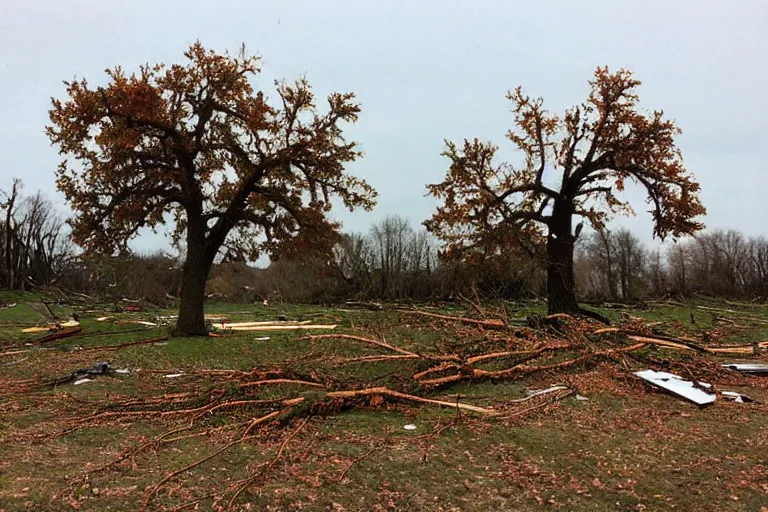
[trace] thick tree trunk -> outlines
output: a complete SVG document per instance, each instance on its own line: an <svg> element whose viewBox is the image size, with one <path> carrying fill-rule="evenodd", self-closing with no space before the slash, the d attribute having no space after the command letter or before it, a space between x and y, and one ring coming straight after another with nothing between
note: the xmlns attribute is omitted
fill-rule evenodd
<svg viewBox="0 0 768 512"><path fill-rule="evenodd" d="M189 222L187 230L187 254L183 269L179 314L176 327L177 332L188 335L207 335L204 316L205 287L212 263L212 259L207 255L205 239L205 225L201 222Z"/></svg>
<svg viewBox="0 0 768 512"><path fill-rule="evenodd" d="M547 244L548 265L547 276L548 313L578 313L580 310L575 296L573 264L574 238L571 233L572 221L569 205L556 202L553 212Z"/></svg>
<svg viewBox="0 0 768 512"><path fill-rule="evenodd" d="M548 314L558 313L577 314L588 316L606 324L610 323L606 317L598 313L581 308L576 299L575 290L574 267L573 263L575 238L572 234L572 202L565 200L556 200L553 209L552 217L549 227L550 231L547 242L548 265L547 278Z"/></svg>

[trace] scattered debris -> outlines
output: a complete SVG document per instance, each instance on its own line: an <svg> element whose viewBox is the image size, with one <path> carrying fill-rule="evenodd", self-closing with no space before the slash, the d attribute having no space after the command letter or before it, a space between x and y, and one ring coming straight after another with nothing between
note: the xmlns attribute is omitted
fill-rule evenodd
<svg viewBox="0 0 768 512"><path fill-rule="evenodd" d="M737 403L748 403L755 401L750 397L737 392L729 391L722 391L721 394L724 399L732 400Z"/></svg>
<svg viewBox="0 0 768 512"><path fill-rule="evenodd" d="M42 326L34 326L21 329L21 333L30 333L53 332L58 331L64 328L72 327L76 327L80 325L80 323L73 320L52 325Z"/></svg>
<svg viewBox="0 0 768 512"><path fill-rule="evenodd" d="M768 375L768 363L728 363L721 365L726 368L744 373L759 375Z"/></svg>
<svg viewBox="0 0 768 512"><path fill-rule="evenodd" d="M57 386L70 383L80 384L91 381L90 377L112 374L113 370L108 363L102 361L94 364L89 368L78 369L66 376L43 383L44 386Z"/></svg>
<svg viewBox="0 0 768 512"><path fill-rule="evenodd" d="M670 373L651 370L645 370L633 373L644 380L656 386L671 392L688 400L700 406L708 405L715 402L716 398L716 394L705 391L696 386L710 387L709 384L691 382L683 379L676 375Z"/></svg>
<svg viewBox="0 0 768 512"><path fill-rule="evenodd" d="M291 323L285 322L253 322L231 323L213 323L211 327L221 330L244 331L260 331L283 330L321 329L328 330L336 329L337 325L333 325L311 324L309 320L302 322Z"/></svg>
<svg viewBox="0 0 768 512"><path fill-rule="evenodd" d="M527 397L530 398L558 391L569 389L567 386L560 385L556 385L549 388L544 389L540 390L527 390L526 393Z"/></svg>
<svg viewBox="0 0 768 512"><path fill-rule="evenodd" d="M374 302L346 301L345 306L352 308L358 308L370 310L375 311L382 310L384 306L380 303Z"/></svg>
<svg viewBox="0 0 768 512"><path fill-rule="evenodd" d="M153 327L158 326L158 324L153 322L138 320L119 320L114 323L128 325L145 325L143 326Z"/></svg>
<svg viewBox="0 0 768 512"><path fill-rule="evenodd" d="M40 344L46 343L62 339L69 337L74 336L82 332L82 327L78 326L73 327L53 332L35 340L35 343Z"/></svg>
<svg viewBox="0 0 768 512"><path fill-rule="evenodd" d="M656 335L652 336L629 334L627 337L628 340L647 343L678 350L693 350L704 353L719 354L754 354L756 347L760 350L764 349L768 349L768 341L759 342L751 344L708 347L704 347L695 343L694 341L687 339ZM594 330L593 334L600 334L610 332L622 332L621 329L614 328Z"/></svg>
<svg viewBox="0 0 768 512"><path fill-rule="evenodd" d="M465 324L479 326L491 330L505 330L510 327L501 320L480 320L469 318L438 314L417 310L407 310L399 309L398 312L402 314L417 315L449 321L459 322Z"/></svg>
<svg viewBox="0 0 768 512"><path fill-rule="evenodd" d="M311 320L299 321L289 321L277 320L275 321L271 320L269 321L261 321L239 322L220 322L211 324L215 327L220 325L224 328L229 328L230 326L239 327L267 326L278 325L284 326L293 325L298 325L298 326L311 324Z"/></svg>

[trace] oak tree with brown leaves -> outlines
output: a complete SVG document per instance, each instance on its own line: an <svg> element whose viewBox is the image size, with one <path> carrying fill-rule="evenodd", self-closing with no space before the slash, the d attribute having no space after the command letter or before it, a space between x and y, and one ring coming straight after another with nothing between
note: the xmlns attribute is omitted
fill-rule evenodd
<svg viewBox="0 0 768 512"><path fill-rule="evenodd" d="M706 212L699 199L699 185L685 167L675 141L680 129L660 111L645 113L638 109L637 89L640 84L629 70L612 71L599 67L590 82L591 90L586 101L568 110L560 117L546 110L542 100L529 97L519 87L506 96L513 102L514 127L506 136L520 151L520 163L494 163L497 146L486 142L465 140L461 146L449 141L444 155L451 160L444 182L428 186L429 193L442 202L425 226L446 243L449 255L462 258L499 253L516 240L533 252L538 246L546 250L548 310L550 314L585 312L579 308L574 291L573 258L575 237L579 234L573 232L573 217L583 217L597 229L602 228L612 213L633 213L630 205L617 196L628 182L635 182L646 189L654 225L654 236L676 238L704 228L696 219Z"/></svg>
<svg viewBox="0 0 768 512"><path fill-rule="evenodd" d="M371 209L376 192L365 182L345 172L345 165L361 156L356 143L344 139L341 124L356 122L360 109L352 93L333 93L327 97L328 107L323 114L315 103L315 97L306 79L277 84L274 99L255 89L253 81L260 74L259 57L247 55L244 48L236 54L208 52L198 41L185 52L186 64L142 66L137 74L128 74L119 67L107 71L108 84L92 88L86 80L66 82L67 98L63 101L54 99L47 134L64 158L57 172L57 184L76 213L71 221L74 239L88 251L109 253L119 250L144 227L153 228L172 220L174 242L185 241L186 251L177 330L189 334L205 334L203 309L205 284L214 260L220 254L229 259L254 259L264 253L271 255L331 249L340 226L326 217L336 196L348 209Z"/></svg>

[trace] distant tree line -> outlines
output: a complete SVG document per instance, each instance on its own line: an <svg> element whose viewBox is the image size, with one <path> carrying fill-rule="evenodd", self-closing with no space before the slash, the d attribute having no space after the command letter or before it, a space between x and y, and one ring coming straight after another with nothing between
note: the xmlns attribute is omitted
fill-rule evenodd
<svg viewBox="0 0 768 512"><path fill-rule="evenodd" d="M543 297L546 293L546 259L535 252L518 251L511 242L507 255L484 259L456 261L447 257L434 237L402 216L388 216L363 233L344 233L330 255L296 254L273 261L267 268L257 268L244 262L217 262L207 286L208 297L242 301L281 300L292 302L338 302L346 300L401 301L450 300L477 291L482 297L511 300ZM631 231L606 229L582 234L576 243L575 266L576 291L581 300L634 302L667 296L687 297L696 294L762 300L768 299L768 239L762 236L749 238L735 230L712 230L669 245L663 249L649 249ZM180 290L183 258L159 252L151 254L125 253L111 257L85 258L76 252L65 223L52 202L39 193L24 196L22 183L16 179L8 190L0 191L0 277L4 288L27 290L51 285L86 294L104 294L165 302L176 299Z"/></svg>
<svg viewBox="0 0 768 512"><path fill-rule="evenodd" d="M0 191L0 260L0 279L4 288L24 290L52 282L63 274L73 261L73 245L65 228L65 222L57 212L52 202L44 197L40 192L30 196L24 196L22 181L15 178L9 191Z"/></svg>
<svg viewBox="0 0 768 512"><path fill-rule="evenodd" d="M629 230L621 229L615 231L605 230L594 233L579 244L576 259L577 288L582 298L630 301L667 295L686 297L695 294L765 300L768 296L768 239L762 236L747 238L737 230L712 230L670 245L665 249L648 250Z"/></svg>

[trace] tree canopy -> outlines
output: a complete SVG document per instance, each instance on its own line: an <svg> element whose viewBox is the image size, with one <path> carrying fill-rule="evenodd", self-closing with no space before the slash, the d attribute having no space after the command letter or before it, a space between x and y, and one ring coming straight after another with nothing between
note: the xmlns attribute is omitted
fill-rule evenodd
<svg viewBox="0 0 768 512"><path fill-rule="evenodd" d="M525 164L518 167L493 161L499 147L489 142L466 140L461 145L448 141L444 155L450 159L450 166L444 181L428 186L429 193L443 202L426 225L456 250L467 245L495 247L498 240L508 240L512 229L518 234L544 234L542 229L550 223L554 200L567 197L572 203L573 213L584 217L596 228L602 228L612 213L633 213L630 205L617 196L627 181L635 181L646 189L654 223L654 235L660 238L694 233L704 226L694 219L706 212L698 196L699 186L684 166L674 138L681 132L673 120L665 119L662 111L643 113L637 109L639 83L627 69L612 73L606 68L598 68L590 82L591 90L587 101L567 111L562 118L544 109L542 98L530 98L520 87L506 94L513 105L514 127L506 136L524 154ZM559 173L559 187L546 186L543 179L545 171Z"/></svg>
<svg viewBox="0 0 768 512"><path fill-rule="evenodd" d="M312 249L329 250L340 225L328 218L334 196L348 208L372 209L376 193L366 182L347 173L344 166L362 156L357 144L343 138L342 124L356 122L360 109L353 93L335 93L328 95L326 112L320 112L308 81L303 77L292 83L277 82L274 99L253 86L260 72L260 57L247 55L244 48L236 55L207 51L198 41L185 54L186 64L141 66L138 73L127 74L120 66L107 71L108 84L92 88L85 79L66 82L67 100L54 99L47 134L64 158L57 171L57 184L74 209L73 238L89 252L113 252L122 247L144 227L153 228L173 220L175 242L185 239L187 253L184 287L194 286L194 292L182 290L181 325L185 309L185 296L197 296L194 317L199 317L192 330L202 331L202 293L211 264L222 249L228 259L255 259L260 255Z"/></svg>
<svg viewBox="0 0 768 512"><path fill-rule="evenodd" d="M225 242L228 250L253 258L292 239L302 225L313 238L336 226L326 218L333 194L340 197L346 207L372 208L375 191L366 183L344 172L344 166L361 156L356 143L344 140L340 124L356 121L360 108L351 92L330 94L327 113L319 113L310 84L303 78L291 83L276 83L276 101L271 102L263 91L255 91L251 79L258 77L260 58L241 52L235 56L207 51L198 41L185 53L187 65L142 65L138 74L127 74L120 66L107 71L109 85L92 88L85 79L67 82L67 101L54 99L47 133L53 143L59 146L61 154L76 161L64 160L57 171L57 184L75 210L73 237L88 250L112 251L136 235L141 226L153 228L173 218L175 240L181 239L193 215L204 220L209 241L205 250L214 252Z"/></svg>
<svg viewBox="0 0 768 512"><path fill-rule="evenodd" d="M428 185L429 193L442 202L425 225L447 244L449 254L462 255L479 251L492 254L501 250L513 239L534 247L546 244L552 272L559 273L562 287L572 289L573 232L570 217L581 216L599 230L613 214L634 212L629 203L618 196L628 181L635 182L646 190L654 225L654 236L661 238L691 234L704 227L696 218L706 213L699 197L699 185L685 167L675 140L680 131L674 121L665 118L662 111L645 112L639 111L637 89L640 83L627 69L611 72L604 66L595 70L587 100L569 110L561 117L544 109L542 98L530 98L520 87L508 93L514 115L514 128L506 134L522 156L520 165L494 162L498 147L488 141L466 140L461 144L448 141L444 154L451 162L443 182ZM575 300L568 300L568 309L575 307Z"/></svg>

